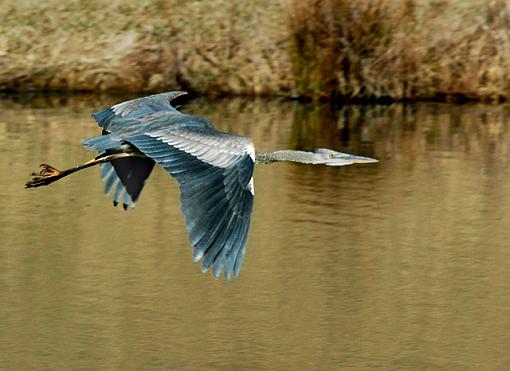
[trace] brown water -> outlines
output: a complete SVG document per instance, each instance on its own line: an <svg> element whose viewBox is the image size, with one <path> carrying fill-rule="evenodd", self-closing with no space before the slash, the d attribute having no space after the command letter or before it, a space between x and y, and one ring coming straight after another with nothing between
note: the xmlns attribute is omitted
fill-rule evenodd
<svg viewBox="0 0 510 371"><path fill-rule="evenodd" d="M226 370L259 369L393 369L502 370L510 363L510 110L504 106L461 106L431 105L371 107L348 107L341 110L268 101L193 101L182 110L207 116L221 129L251 136L259 150L326 147L379 158L380 164L337 168L281 164L259 166L255 172L256 198L248 248L240 279L228 283L201 272L199 265L193 263L178 204L178 186L160 169L154 172L136 208L127 212L111 207L111 200L103 197L97 169L84 171L44 189L23 190L28 174L44 161L63 168L87 160L93 155L81 147L78 139L98 133L89 112L122 99L80 97L72 99L52 98L21 102L0 100L0 197L0 369L217 369Z"/></svg>

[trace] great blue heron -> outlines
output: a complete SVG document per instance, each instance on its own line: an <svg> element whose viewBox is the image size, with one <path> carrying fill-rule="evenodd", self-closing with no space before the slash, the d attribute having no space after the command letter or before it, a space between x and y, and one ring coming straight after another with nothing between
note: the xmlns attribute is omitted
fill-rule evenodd
<svg viewBox="0 0 510 371"><path fill-rule="evenodd" d="M102 135L82 140L88 149L100 152L98 156L83 164L62 171L43 163L39 174L32 173L33 178L25 184L27 188L47 185L70 174L101 163L101 177L105 182L105 195L115 188L113 202L115 206L122 201L124 209L135 204L146 181L156 163L162 166L180 185L181 206L193 251L193 258L195 262L203 258L202 269L205 273L211 266L214 277L218 277L223 269L227 280L239 274L244 257L254 195L253 175L254 165L283 161L341 166L357 163L374 163L375 159L347 154L321 148L311 152L288 150L272 152L256 152L250 138L217 131L210 122L201 117L181 113L171 104L176 98L188 93L176 91L148 96L120 103L92 115L102 129Z"/></svg>

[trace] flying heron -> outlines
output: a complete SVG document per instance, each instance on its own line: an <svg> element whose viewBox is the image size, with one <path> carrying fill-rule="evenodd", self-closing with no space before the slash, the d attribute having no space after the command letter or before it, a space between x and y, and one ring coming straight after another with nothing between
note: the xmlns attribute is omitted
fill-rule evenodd
<svg viewBox="0 0 510 371"><path fill-rule="evenodd" d="M254 165L285 161L334 166L342 166L357 163L375 163L375 159L338 152L322 148L310 152L290 150L282 150L274 152L256 152L251 138L217 131L209 121L201 117L182 113L171 104L176 98L188 93L180 91L173 91L149 96L120 103L92 115L102 129L102 135L82 140L86 148L100 153L95 159L65 170L60 170L43 163L39 174L32 173L32 179L26 183L26 188L43 186L83 169L96 165L101 165L101 178L105 183L105 195L114 189L113 200L114 207L122 202L124 209L134 206L156 162L179 182L181 206L193 251L194 262L202 260L202 269L204 273L211 268L214 276L218 277L223 270L227 281L233 276L238 277L244 258L254 196L253 172Z"/></svg>

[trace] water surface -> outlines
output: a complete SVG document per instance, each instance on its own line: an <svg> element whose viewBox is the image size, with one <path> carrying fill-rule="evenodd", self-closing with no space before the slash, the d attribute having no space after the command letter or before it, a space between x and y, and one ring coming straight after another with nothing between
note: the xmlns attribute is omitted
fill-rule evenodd
<svg viewBox="0 0 510 371"><path fill-rule="evenodd" d="M396 105L375 107L351 106L336 110L323 106L302 105L290 102L231 100L190 102L183 110L209 117L219 129L250 136L259 150L328 148L380 158L380 164L338 168L284 164L263 165L255 170L255 204L245 263L240 278L229 283L201 273L200 266L193 263L178 202L178 186L161 168L154 171L135 210L124 211L111 206L111 200L103 197L98 168L87 170L44 188L24 191L23 184L42 161L62 168L87 160L94 155L80 146L79 139L99 132L89 115L94 110L114 103L123 97L50 98L0 101L0 171L1 176L0 199L0 369L399 369L504 369L510 361L510 176L510 110L505 106Z"/></svg>

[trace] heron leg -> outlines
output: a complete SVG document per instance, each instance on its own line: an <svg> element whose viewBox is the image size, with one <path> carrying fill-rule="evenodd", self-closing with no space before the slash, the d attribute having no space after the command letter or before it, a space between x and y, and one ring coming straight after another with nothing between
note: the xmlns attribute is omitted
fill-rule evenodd
<svg viewBox="0 0 510 371"><path fill-rule="evenodd" d="M25 188L31 188L48 185L66 176L89 167L119 159L131 157L145 157L144 155L138 152L124 152L108 155L104 154L84 163L68 169L60 170L48 164L40 164L41 169L39 173L31 173L32 179L26 182Z"/></svg>

